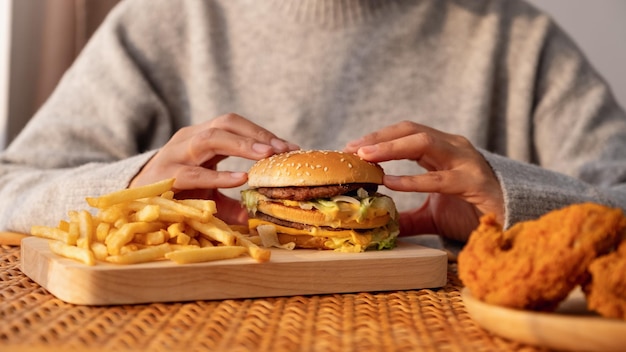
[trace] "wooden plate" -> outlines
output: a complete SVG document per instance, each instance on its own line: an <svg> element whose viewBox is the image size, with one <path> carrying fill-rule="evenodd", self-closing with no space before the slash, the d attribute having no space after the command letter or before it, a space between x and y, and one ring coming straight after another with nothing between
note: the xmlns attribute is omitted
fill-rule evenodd
<svg viewBox="0 0 626 352"><path fill-rule="evenodd" d="M94 266L90 266L58 256L50 251L47 240L34 237L23 239L21 250L21 271L58 298L69 303L91 305L122 304L282 296L433 288L445 285L447 278L447 253L441 250L419 245L419 236L398 239L398 246L392 250L372 251L361 253L341 253L330 251L273 249L271 261L261 264L248 257L243 257L212 262L180 265L167 261L128 265L118 265L101 262Z"/></svg>
<svg viewBox="0 0 626 352"><path fill-rule="evenodd" d="M604 318L587 310L584 295L580 289L575 289L554 313L535 312L512 309L485 303L473 297L468 289L464 287L462 295L466 308L470 315L479 325L495 334L509 339L531 344L562 350L593 351L624 351L626 347L626 321L616 319Z"/></svg>

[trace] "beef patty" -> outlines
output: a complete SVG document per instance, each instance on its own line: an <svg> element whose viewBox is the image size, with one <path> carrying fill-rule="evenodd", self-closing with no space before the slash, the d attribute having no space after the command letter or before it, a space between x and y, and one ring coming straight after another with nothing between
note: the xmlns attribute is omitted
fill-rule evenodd
<svg viewBox="0 0 626 352"><path fill-rule="evenodd" d="M270 199L287 199L297 201L302 201L320 198L330 198L338 195L354 193L360 188L365 189L370 194L376 193L379 185L368 183L352 183L348 184L344 184L317 186L295 187L297 186L287 187L261 187L256 190Z"/></svg>

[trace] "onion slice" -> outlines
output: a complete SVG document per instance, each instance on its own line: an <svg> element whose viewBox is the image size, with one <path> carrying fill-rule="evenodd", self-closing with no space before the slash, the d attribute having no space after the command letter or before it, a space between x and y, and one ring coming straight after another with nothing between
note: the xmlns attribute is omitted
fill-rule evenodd
<svg viewBox="0 0 626 352"><path fill-rule="evenodd" d="M343 195L339 195L331 198L332 201L335 202L339 201L356 204L356 205L360 205L360 201L359 200L349 196Z"/></svg>
<svg viewBox="0 0 626 352"><path fill-rule="evenodd" d="M259 225L256 229L261 239L263 246L267 248L273 247L285 249L289 250L293 250L295 247L295 242L290 242L285 244L281 244L278 239L275 226L269 225Z"/></svg>

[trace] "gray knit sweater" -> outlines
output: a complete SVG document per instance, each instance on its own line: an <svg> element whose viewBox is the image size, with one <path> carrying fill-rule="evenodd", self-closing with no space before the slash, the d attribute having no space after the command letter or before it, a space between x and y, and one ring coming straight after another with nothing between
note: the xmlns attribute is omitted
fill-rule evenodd
<svg viewBox="0 0 626 352"><path fill-rule="evenodd" d="M518 0L177 0L125 0L111 13L49 99L15 141L0 156L0 228L28 232L32 224L56 225L72 209L87 209L85 198L124 188L145 163L179 128L233 111L306 148L341 149L347 141L400 120L412 120L451 133L464 135L483 153L499 178L506 200L506 226L574 202L593 201L626 208L626 116L614 100L609 89L574 44L548 16ZM399 175L423 171L412 161L382 163L387 173ZM401 210L421 204L424 195L408 193L394 195ZM220 165L221 169L246 170L251 161L230 158ZM230 190L235 198L239 190Z"/></svg>

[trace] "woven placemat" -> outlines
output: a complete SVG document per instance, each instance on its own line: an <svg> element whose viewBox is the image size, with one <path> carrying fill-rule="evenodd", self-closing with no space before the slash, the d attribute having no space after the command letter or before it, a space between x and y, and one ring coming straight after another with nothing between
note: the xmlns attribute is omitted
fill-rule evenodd
<svg viewBox="0 0 626 352"><path fill-rule="evenodd" d="M448 284L444 288L389 292L344 294L213 301L203 301L98 307L72 305L57 299L22 273L19 268L20 248L1 246L0 254L0 351L39 351L43 347L55 351L332 351L536 351L540 350L494 336L477 326L468 315L460 296L461 283L456 275L455 263L449 265Z"/></svg>

